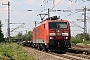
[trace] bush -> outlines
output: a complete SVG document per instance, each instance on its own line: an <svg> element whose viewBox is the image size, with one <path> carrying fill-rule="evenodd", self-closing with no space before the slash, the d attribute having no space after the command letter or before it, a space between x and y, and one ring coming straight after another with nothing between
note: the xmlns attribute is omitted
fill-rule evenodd
<svg viewBox="0 0 90 60"><path fill-rule="evenodd" d="M4 60L7 56L7 60L36 60L34 58L30 58L30 56L26 53L27 52L22 49L22 46L19 45L14 43L9 43L11 44L5 43L7 44L1 44L0 47L0 60Z"/></svg>
<svg viewBox="0 0 90 60"><path fill-rule="evenodd" d="M90 40L89 41L88 39L87 44L90 44Z"/></svg>
<svg viewBox="0 0 90 60"><path fill-rule="evenodd" d="M77 44L78 43L82 43L83 41L79 39L77 39L73 37L72 39L71 37L71 43Z"/></svg>

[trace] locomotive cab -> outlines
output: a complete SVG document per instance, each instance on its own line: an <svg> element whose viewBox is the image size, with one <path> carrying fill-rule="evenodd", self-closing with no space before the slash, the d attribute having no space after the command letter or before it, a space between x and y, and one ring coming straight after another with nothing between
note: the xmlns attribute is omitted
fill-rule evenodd
<svg viewBox="0 0 90 60"><path fill-rule="evenodd" d="M60 21L52 21L54 22L49 22L49 46L60 47L65 48L69 48L70 46L70 28L68 22Z"/></svg>
<svg viewBox="0 0 90 60"><path fill-rule="evenodd" d="M70 48L71 48L70 40L71 36L70 31L70 26L68 21L66 20L49 20L48 23L48 29L49 37L48 35L49 39L48 41L49 49L55 49L59 50L63 48L63 49Z"/></svg>

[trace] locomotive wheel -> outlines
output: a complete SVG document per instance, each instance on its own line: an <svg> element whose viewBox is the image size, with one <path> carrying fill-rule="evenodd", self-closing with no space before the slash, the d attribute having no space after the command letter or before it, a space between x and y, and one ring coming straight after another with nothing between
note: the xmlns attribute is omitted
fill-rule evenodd
<svg viewBox="0 0 90 60"><path fill-rule="evenodd" d="M49 49L44 46L42 49L42 51L48 53L49 51Z"/></svg>
<svg viewBox="0 0 90 60"><path fill-rule="evenodd" d="M46 53L50 52L49 51L48 47L47 49L46 47Z"/></svg>
<svg viewBox="0 0 90 60"><path fill-rule="evenodd" d="M40 47L38 43L38 47L37 45L38 50L40 50Z"/></svg>
<svg viewBox="0 0 90 60"><path fill-rule="evenodd" d="M42 51L45 52L45 47L44 48L43 46Z"/></svg>
<svg viewBox="0 0 90 60"><path fill-rule="evenodd" d="M37 49L41 51L40 44L38 44Z"/></svg>

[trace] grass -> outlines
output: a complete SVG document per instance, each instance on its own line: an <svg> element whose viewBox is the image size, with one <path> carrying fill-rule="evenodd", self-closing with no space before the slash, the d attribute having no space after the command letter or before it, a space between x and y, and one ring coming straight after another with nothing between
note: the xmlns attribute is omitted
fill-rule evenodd
<svg viewBox="0 0 90 60"><path fill-rule="evenodd" d="M75 44L77 45L86 46L86 45L90 45L90 40L89 40L85 42L87 43L85 44L84 42L80 43Z"/></svg>
<svg viewBox="0 0 90 60"><path fill-rule="evenodd" d="M11 44L7 43L5 44L0 44L0 60L36 60L32 57L31 59L30 55L27 54L25 50L22 49L22 46L19 45L15 43L9 43Z"/></svg>

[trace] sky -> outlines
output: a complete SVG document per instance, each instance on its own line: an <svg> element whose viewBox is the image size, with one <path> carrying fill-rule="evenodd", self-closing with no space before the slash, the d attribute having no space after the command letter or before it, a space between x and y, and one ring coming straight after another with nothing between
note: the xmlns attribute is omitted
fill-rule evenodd
<svg viewBox="0 0 90 60"><path fill-rule="evenodd" d="M2 5L2 3L4 4L8 4L8 1L10 2L10 23L20 23L18 24L10 24L10 31L13 31L9 34L12 36L13 36L17 35L20 31L21 32L24 34L29 31L31 30L32 31L34 27L34 21L37 21L39 23L41 20L39 15L38 14L42 13L46 14L47 13L47 9L50 8L50 16L60 16L60 19L67 20L70 22L71 30L71 35L74 36L78 34L79 33L83 33L84 30L81 28L79 28L81 27L84 27L84 25L82 21L80 20L81 21L77 21L77 19L84 19L83 11L81 12L80 12L75 9L83 9L86 5L86 8L90 9L90 0L4 0L0 0L0 19L2 23L2 30L4 34L4 37L7 37L7 27L8 11L8 6L6 5ZM90 20L87 20L87 33L89 33L90 35ZM87 11L87 19L90 19L89 16L90 18L90 11ZM70 10L69 12L65 11L67 12L61 11L53 11L56 10ZM33 10L31 11L26 11L28 10ZM48 16L44 17L47 18L47 17ZM24 23L26 24L21 24ZM75 25L76 24L78 25ZM81 26L79 27L78 26L79 26ZM18 27L20 28L17 28ZM16 28L18 29L15 29Z"/></svg>

